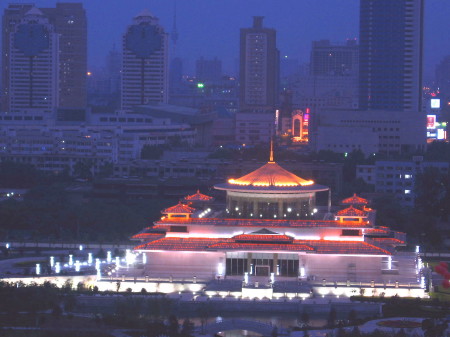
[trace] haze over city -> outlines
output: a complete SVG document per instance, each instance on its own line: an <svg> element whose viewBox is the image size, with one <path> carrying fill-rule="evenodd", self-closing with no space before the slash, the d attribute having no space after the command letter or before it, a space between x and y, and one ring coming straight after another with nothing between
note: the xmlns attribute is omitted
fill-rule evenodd
<svg viewBox="0 0 450 337"><path fill-rule="evenodd" d="M195 60L202 56L210 58L216 56L222 60L225 73L236 75L238 70L239 28L250 26L252 16L258 15L265 16L265 26L277 29L277 45L282 55L298 59L300 63L308 63L311 46L311 41L325 39L335 42L343 42L348 38L358 37L359 17L359 0L319 0L315 1L295 0L229 0L225 1L213 0L176 0L178 41L177 54L187 61L186 69L190 74L194 74ZM160 21L166 32L172 32L175 0L156 0L152 1L136 0L131 1L117 0L106 1L102 0L81 1L86 10L88 22L88 66L94 68L104 66L106 54L115 45L120 49L122 36L134 17L145 8L149 9ZM435 67L445 55L450 54L448 45L450 8L450 2L443 0L426 0L425 4L424 63L426 79L434 75ZM35 2L38 7L53 7L57 1L53 0L39 0ZM0 11L7 7L8 0L0 5ZM14 3L29 3L30 1L21 0Z"/></svg>

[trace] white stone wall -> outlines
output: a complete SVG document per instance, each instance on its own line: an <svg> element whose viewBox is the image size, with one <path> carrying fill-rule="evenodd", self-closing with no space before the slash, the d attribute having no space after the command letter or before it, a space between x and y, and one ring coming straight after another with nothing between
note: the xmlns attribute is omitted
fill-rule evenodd
<svg viewBox="0 0 450 337"><path fill-rule="evenodd" d="M168 278L171 276L174 278L186 278L192 279L194 275L198 278L207 279L212 279L217 275L219 263L223 263L223 268L225 268L225 253L221 252L181 252L174 251L170 252L147 252L147 263L144 269L143 275L147 275L150 277L155 277Z"/></svg>
<svg viewBox="0 0 450 337"><path fill-rule="evenodd" d="M300 267L302 267L302 261L305 265L306 276L310 276L314 275L317 280L325 279L329 282L336 281L345 281L348 279L355 281L370 282L371 280L380 281L382 280L382 256L357 256L321 255L306 254L300 256ZM356 267L348 267L351 263Z"/></svg>

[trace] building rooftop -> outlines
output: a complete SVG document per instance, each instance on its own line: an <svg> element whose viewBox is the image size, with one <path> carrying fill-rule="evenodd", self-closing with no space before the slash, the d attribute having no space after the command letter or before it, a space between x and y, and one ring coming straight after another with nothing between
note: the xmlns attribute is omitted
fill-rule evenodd
<svg viewBox="0 0 450 337"><path fill-rule="evenodd" d="M363 241L339 241L317 240L293 240L292 243L250 243L238 242L233 238L187 238L168 237L145 243L136 247L135 250L193 251L203 251L232 250L269 251L302 251L320 254L353 254L358 255L362 254L379 255L390 255L392 254L388 251Z"/></svg>
<svg viewBox="0 0 450 337"><path fill-rule="evenodd" d="M343 200L342 201L341 203L345 205L364 205L368 204L368 200L360 197L355 193L352 197L347 198Z"/></svg>
<svg viewBox="0 0 450 337"><path fill-rule="evenodd" d="M366 212L353 207L354 206L350 206L350 207L344 209L337 212L336 215L339 216L353 216L360 217L364 217L368 214Z"/></svg>
<svg viewBox="0 0 450 337"><path fill-rule="evenodd" d="M179 202L177 205L167 208L161 212L164 214L170 214L168 213L177 214L191 214L195 212L195 208L188 206Z"/></svg>
<svg viewBox="0 0 450 337"><path fill-rule="evenodd" d="M200 192L198 189L197 192L195 194L186 196L184 199L186 201L210 201L214 199L214 198L201 193Z"/></svg>

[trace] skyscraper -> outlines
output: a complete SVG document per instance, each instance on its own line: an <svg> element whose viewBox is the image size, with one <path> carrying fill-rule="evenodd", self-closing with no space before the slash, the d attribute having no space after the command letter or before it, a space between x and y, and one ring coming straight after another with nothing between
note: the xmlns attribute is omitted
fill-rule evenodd
<svg viewBox="0 0 450 337"><path fill-rule="evenodd" d="M423 45L423 14L424 0L360 0L360 108L364 110L390 110L416 112L421 110L422 55Z"/></svg>
<svg viewBox="0 0 450 337"><path fill-rule="evenodd" d="M240 109L243 110L267 108L273 108L277 102L278 93L279 71L279 52L276 46L276 31L271 28L267 28L263 27L263 17L255 16L253 19L253 26L250 28L242 28L240 31Z"/></svg>
<svg viewBox="0 0 450 337"><path fill-rule="evenodd" d="M28 10L14 27L10 37L9 78L9 112L15 115L19 114L30 115L40 115L47 118L51 117L58 103L58 45L59 37L48 20L38 8L34 7Z"/></svg>
<svg viewBox="0 0 450 337"><path fill-rule="evenodd" d="M56 64L57 68L56 85L58 93L58 98L55 107L72 108L84 108L86 105L86 78L87 56L87 40L86 15L81 3L57 3L55 8L39 8L40 16L46 20L46 24L50 30L58 35L59 45L57 55L58 59ZM2 61L3 69L2 76L3 100L2 109L7 112L11 111L11 79L15 76L11 73L15 70L11 66L11 62L17 62L12 59L14 53L11 49L11 42L16 31L16 26L23 21L25 14L31 10L34 6L33 4L10 4L3 13L2 30Z"/></svg>
<svg viewBox="0 0 450 337"><path fill-rule="evenodd" d="M59 107L64 108L85 108L87 101L86 75L87 71L87 23L85 11L81 3L56 3L56 8L42 8L43 13L49 18L49 22L53 24L56 32L59 34Z"/></svg>
<svg viewBox="0 0 450 337"><path fill-rule="evenodd" d="M122 109L126 111L137 105L147 104L153 102L160 102L167 103L168 97L168 34L164 32L163 27L159 25L159 19L152 15L148 10L144 10L134 18L133 24L128 27L123 37L123 56L122 79Z"/></svg>
<svg viewBox="0 0 450 337"><path fill-rule="evenodd" d="M277 103L279 78L279 52L276 47L276 31L271 28L267 28L263 27L263 17L255 16L253 19L253 26L250 28L242 28L240 31L240 94L239 109L236 116L235 141L245 144L267 143L274 132L275 124L275 107Z"/></svg>
<svg viewBox="0 0 450 337"><path fill-rule="evenodd" d="M313 41L312 45L310 63L311 61L310 70L312 76L353 76L358 74L359 50L356 39L347 39L346 44L340 44L332 43L328 40Z"/></svg>

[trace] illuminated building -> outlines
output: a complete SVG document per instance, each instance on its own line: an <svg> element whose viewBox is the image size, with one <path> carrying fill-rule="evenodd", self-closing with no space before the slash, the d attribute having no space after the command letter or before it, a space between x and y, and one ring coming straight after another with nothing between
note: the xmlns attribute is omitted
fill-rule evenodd
<svg viewBox="0 0 450 337"><path fill-rule="evenodd" d="M314 181L303 179L282 168L272 159L260 168L242 177L214 186L227 192L226 210L220 209L215 204L191 205L180 203L163 211L164 217L131 238L142 242L134 250L146 255L142 273L153 279L190 279L207 284L212 280L225 278L227 282L238 281L239 296L277 297L277 282L281 280L295 285L300 279L320 294L343 294L350 296L351 284L372 284L373 291L379 291L379 284L383 284L386 292L395 291L399 293L399 284L408 283L409 291L416 288L418 296L423 296L423 291L418 284L414 264L415 254L396 256L396 246L405 245L405 233L391 231L388 227L375 227L375 212L367 207L368 201L355 195L343 201L344 209L332 214L327 211L326 220L315 218L302 219L302 214L316 211L314 202L316 193L326 191L329 187L318 185ZM259 281L264 289L259 295L249 295L249 291L258 287ZM209 198L197 192L195 198L210 202ZM330 281L333 288L326 288Z"/></svg>

